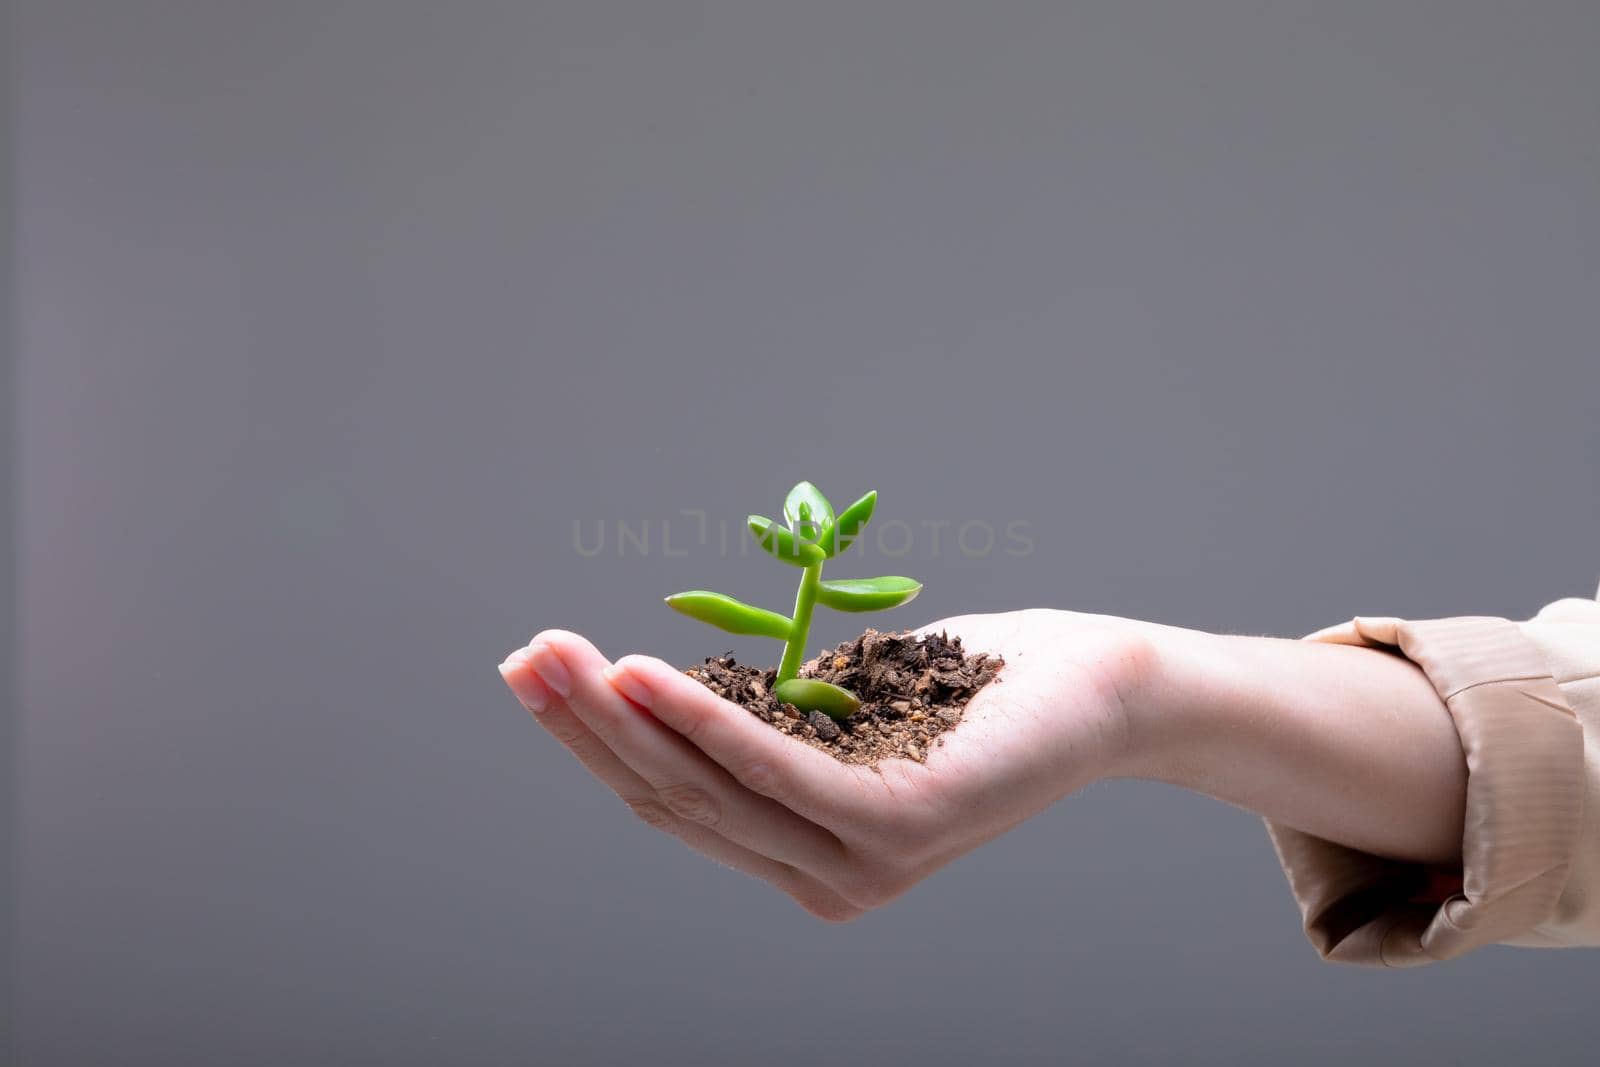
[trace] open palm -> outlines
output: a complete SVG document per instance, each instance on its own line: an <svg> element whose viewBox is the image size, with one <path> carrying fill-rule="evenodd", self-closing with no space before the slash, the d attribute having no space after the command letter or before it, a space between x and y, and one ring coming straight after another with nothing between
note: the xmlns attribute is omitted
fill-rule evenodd
<svg viewBox="0 0 1600 1067"><path fill-rule="evenodd" d="M782 734L659 659L634 655L610 664L584 637L565 631L547 630L501 664L501 674L522 703L639 817L713 859L764 879L825 920L846 921L895 898L932 872L1097 778L1116 773L1127 746L1126 688L1139 676L1146 642L1122 621L1043 609L949 618L922 628L959 636L968 651L998 654L1006 663L996 679L973 698L961 722L932 747L924 763L892 758L871 767L848 765Z"/></svg>

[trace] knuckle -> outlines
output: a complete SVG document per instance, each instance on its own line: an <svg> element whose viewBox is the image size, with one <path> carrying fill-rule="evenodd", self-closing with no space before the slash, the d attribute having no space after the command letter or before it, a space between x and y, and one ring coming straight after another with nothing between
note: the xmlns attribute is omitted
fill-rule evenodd
<svg viewBox="0 0 1600 1067"><path fill-rule="evenodd" d="M670 723L673 729L693 745L700 747L706 740L706 718L700 711L691 705L681 703L662 710L670 712Z"/></svg>
<svg viewBox="0 0 1600 1067"><path fill-rule="evenodd" d="M674 815L662 803L650 798L625 798L626 805L641 821L658 830L669 831L674 822Z"/></svg>
<svg viewBox="0 0 1600 1067"><path fill-rule="evenodd" d="M781 802L785 792L783 777L771 763L764 761L755 761L742 766L735 776L740 782L753 792Z"/></svg>
<svg viewBox="0 0 1600 1067"><path fill-rule="evenodd" d="M896 785L893 802L886 804L877 812L873 822L876 833L885 846L897 852L913 852L943 827L949 826L948 804L949 798L937 782L921 777L906 776Z"/></svg>
<svg viewBox="0 0 1600 1067"><path fill-rule="evenodd" d="M666 807L675 815L702 826L713 827L721 823L722 817L721 804L706 790L694 785L682 784L661 788L658 792Z"/></svg>

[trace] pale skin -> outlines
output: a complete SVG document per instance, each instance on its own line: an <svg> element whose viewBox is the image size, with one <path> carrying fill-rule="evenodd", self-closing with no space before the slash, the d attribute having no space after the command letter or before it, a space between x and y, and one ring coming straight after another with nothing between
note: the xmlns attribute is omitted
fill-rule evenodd
<svg viewBox="0 0 1600 1067"><path fill-rule="evenodd" d="M826 921L848 921L891 901L945 865L1100 778L1145 778L1186 787L1336 842L1389 857L1445 866L1459 865L1467 770L1448 712L1423 674L1406 660L1376 650L1272 638L1224 636L1106 616L1035 609L946 619L922 628L960 636L968 650L1000 653L1007 664L921 764L894 758L871 768L844 764L775 730L659 659L631 654L613 663L577 633L548 629L509 656L499 670L519 702L637 815L710 859L756 876Z"/></svg>

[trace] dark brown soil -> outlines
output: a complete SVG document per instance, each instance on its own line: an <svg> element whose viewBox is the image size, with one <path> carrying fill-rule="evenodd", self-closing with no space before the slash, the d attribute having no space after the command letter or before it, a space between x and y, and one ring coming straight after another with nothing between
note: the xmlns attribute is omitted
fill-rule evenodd
<svg viewBox="0 0 1600 1067"><path fill-rule="evenodd" d="M848 763L872 765L886 758L901 757L923 762L940 735L958 724L971 697L994 678L1005 662L992 654L964 654L960 640L941 633L918 638L907 634L886 634L871 630L802 665L799 676L819 679L851 690L862 701L862 708L846 721L836 721L819 712L802 713L792 705L778 702L772 694L776 671L738 664L731 655L707 658L704 664L684 672L781 731Z"/></svg>

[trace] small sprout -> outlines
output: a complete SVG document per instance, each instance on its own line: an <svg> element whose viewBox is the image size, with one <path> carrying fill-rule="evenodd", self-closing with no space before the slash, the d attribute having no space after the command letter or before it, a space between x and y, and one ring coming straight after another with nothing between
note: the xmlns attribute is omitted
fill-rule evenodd
<svg viewBox="0 0 1600 1067"><path fill-rule="evenodd" d="M748 518L749 529L759 545L776 558L796 566L805 567L820 563L828 557L814 540L803 539L790 529L774 524L770 519L753 515Z"/></svg>
<svg viewBox="0 0 1600 1067"><path fill-rule="evenodd" d="M820 544L826 531L835 520L831 505L815 486L808 482L801 482L793 488L787 496L784 507L785 518L790 528L801 537L814 544Z"/></svg>
<svg viewBox="0 0 1600 1067"><path fill-rule="evenodd" d="M815 679L797 678L816 604L842 612L882 611L911 601L922 588L919 582L900 576L823 581L820 576L824 562L850 548L872 516L877 492L869 492L836 516L830 502L810 482L801 482L790 491L784 503L784 527L762 516L749 516L748 526L757 543L774 558L804 569L792 614L788 617L716 592L693 590L667 597L665 602L677 611L734 634L764 636L785 641L784 652L777 671L774 696L804 711L817 710L835 719L846 719L861 707L859 699L846 689Z"/></svg>
<svg viewBox="0 0 1600 1067"><path fill-rule="evenodd" d="M819 541L820 545L829 557L839 555L851 546L872 516L875 507L877 495L875 491L870 491L850 506L833 522L828 525Z"/></svg>

